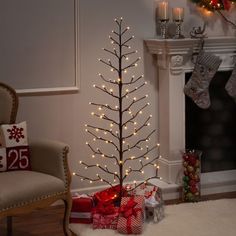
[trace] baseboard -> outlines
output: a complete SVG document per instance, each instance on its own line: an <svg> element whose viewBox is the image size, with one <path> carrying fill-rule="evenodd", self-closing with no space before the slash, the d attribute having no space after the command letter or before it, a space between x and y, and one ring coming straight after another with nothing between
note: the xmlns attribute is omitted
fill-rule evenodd
<svg viewBox="0 0 236 236"><path fill-rule="evenodd" d="M225 193L236 192L236 170L232 170L230 171L224 171L205 173L201 174L201 195L204 196L215 194L220 194ZM182 187L181 184L170 184L158 179L154 179L149 181L155 185L160 187L162 189L163 199L165 200L169 200L180 199L181 197L181 191ZM102 186L98 186L79 189L75 189L71 190L72 194L72 195L76 193L81 194L92 194L94 193L102 190L109 187L108 185L104 185Z"/></svg>

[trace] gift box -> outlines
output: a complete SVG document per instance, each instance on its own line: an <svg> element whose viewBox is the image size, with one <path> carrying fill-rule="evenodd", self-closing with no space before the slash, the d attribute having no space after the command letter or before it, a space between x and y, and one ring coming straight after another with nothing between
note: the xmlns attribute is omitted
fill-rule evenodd
<svg viewBox="0 0 236 236"><path fill-rule="evenodd" d="M69 222L72 223L81 223L88 224L92 223L92 210L94 205L93 203L93 199L90 197L86 195L77 195L79 196L72 197L72 207Z"/></svg>
<svg viewBox="0 0 236 236"><path fill-rule="evenodd" d="M132 194L133 195L139 195L144 196L145 202L145 220L148 221L152 221L156 223L160 221L160 220L164 218L164 203L161 189L157 186L147 183L149 184L143 184L138 187L134 190L135 186L133 185L127 185L126 188L128 190L132 190L128 192Z"/></svg>
<svg viewBox="0 0 236 236"><path fill-rule="evenodd" d="M149 184L148 184L144 187L145 205L145 220L148 221L153 221L155 224L164 218L164 203L162 195L162 192L160 188L156 186Z"/></svg>
<svg viewBox="0 0 236 236"><path fill-rule="evenodd" d="M119 219L118 220L117 229L119 233L128 234L141 234L143 229L143 223L144 203L144 197L142 196L133 196L131 197L124 197L121 199L121 203Z"/></svg>
<svg viewBox="0 0 236 236"><path fill-rule="evenodd" d="M114 206L113 204L103 204L101 203L93 209L93 229L117 229L117 225L119 214L119 208Z"/></svg>
<svg viewBox="0 0 236 236"><path fill-rule="evenodd" d="M149 222L152 221L155 223L157 223L163 219L165 214L164 213L164 205L161 203L160 203L155 206L145 206L145 220Z"/></svg>
<svg viewBox="0 0 236 236"><path fill-rule="evenodd" d="M113 203L119 200L120 189L120 185L116 185L116 186L111 187L99 192L95 193L94 195L94 199L97 205L100 202L104 203L104 204L109 202L112 203ZM126 191L123 187L122 189L122 196L124 196L126 192Z"/></svg>

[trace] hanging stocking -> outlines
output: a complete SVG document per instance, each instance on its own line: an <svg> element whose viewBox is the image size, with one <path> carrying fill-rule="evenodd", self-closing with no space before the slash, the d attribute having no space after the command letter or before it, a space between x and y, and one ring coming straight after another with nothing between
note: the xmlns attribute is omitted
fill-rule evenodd
<svg viewBox="0 0 236 236"><path fill-rule="evenodd" d="M225 88L229 95L235 99L236 99L236 63L233 70L233 71L227 83L226 84Z"/></svg>
<svg viewBox="0 0 236 236"><path fill-rule="evenodd" d="M207 109L210 105L209 87L210 83L218 69L221 63L221 59L217 56L214 55L210 53L207 53L202 50L199 54L197 58L195 66L191 77L187 83L184 88L184 93L192 99L196 104L198 106L203 109Z"/></svg>

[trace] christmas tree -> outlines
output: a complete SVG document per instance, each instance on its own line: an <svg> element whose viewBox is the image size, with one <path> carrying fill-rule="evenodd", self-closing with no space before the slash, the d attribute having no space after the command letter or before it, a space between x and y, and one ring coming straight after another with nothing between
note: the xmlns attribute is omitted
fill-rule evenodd
<svg viewBox="0 0 236 236"><path fill-rule="evenodd" d="M93 87L107 95L107 100L110 104L97 103L93 102L89 103L97 110L90 114L96 118L96 125L86 124L86 132L92 137L93 143L85 142L92 152L90 164L80 160L80 163L85 169L96 168L100 172L94 177L90 177L75 173L74 175L79 176L82 181L86 180L92 183L97 181L101 181L111 186L119 184L120 188L120 198L122 195L123 184L131 174L137 173L144 174L144 168L150 166L154 168L154 175L134 185L135 188L153 178L157 178L158 170L157 159L159 158L158 151L159 144L152 144L149 147L148 144L156 130L149 130L150 122L152 115L150 115L145 118L143 116L144 111L150 104L146 101L149 95L139 95L141 89L147 84L144 80L144 76L131 76L128 72L133 70L137 65L141 58L134 55L138 52L131 49L130 44L134 37L128 34L130 27L123 27L123 20L121 17L119 20L115 19L117 30L113 31L111 36L109 36L113 49L102 49L113 58L107 60L99 59L100 62L110 69L113 74L113 79L107 78L102 74L98 74L103 84L99 85L93 85ZM104 166L98 163L98 158L102 158L104 162L109 163ZM109 153L110 149L115 153Z"/></svg>

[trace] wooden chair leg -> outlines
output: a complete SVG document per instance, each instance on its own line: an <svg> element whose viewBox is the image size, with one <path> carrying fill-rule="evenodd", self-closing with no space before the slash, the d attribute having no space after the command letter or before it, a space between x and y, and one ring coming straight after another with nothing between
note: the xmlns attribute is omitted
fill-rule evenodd
<svg viewBox="0 0 236 236"><path fill-rule="evenodd" d="M7 236L12 236L12 217L11 216L7 216Z"/></svg>
<svg viewBox="0 0 236 236"><path fill-rule="evenodd" d="M64 212L63 225L64 235L67 236L71 236L71 231L69 229L69 220L71 209L72 203L72 199L70 194L69 193L67 197L64 201L65 208Z"/></svg>

